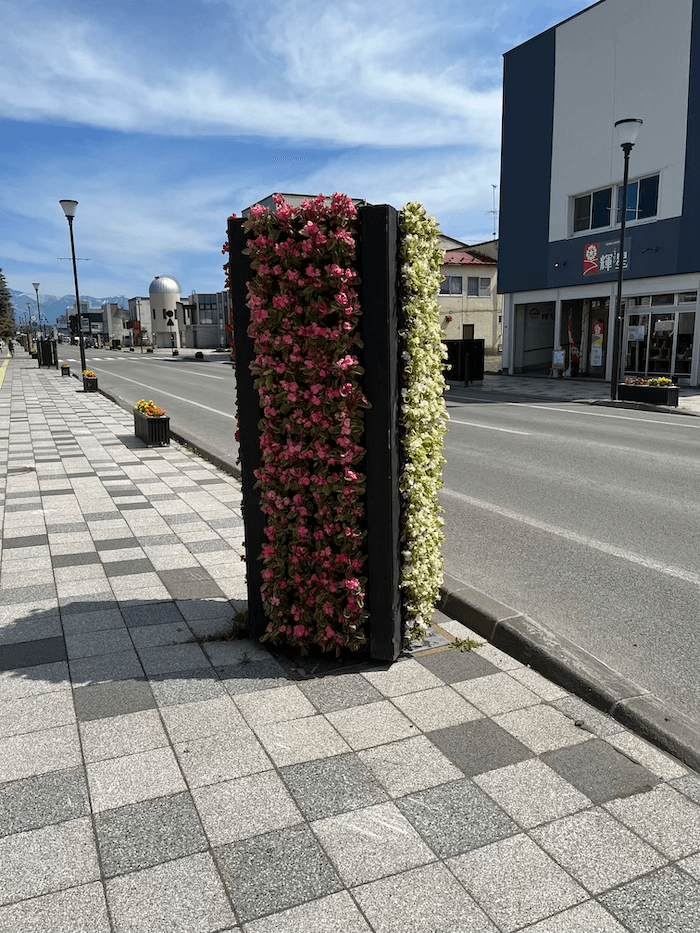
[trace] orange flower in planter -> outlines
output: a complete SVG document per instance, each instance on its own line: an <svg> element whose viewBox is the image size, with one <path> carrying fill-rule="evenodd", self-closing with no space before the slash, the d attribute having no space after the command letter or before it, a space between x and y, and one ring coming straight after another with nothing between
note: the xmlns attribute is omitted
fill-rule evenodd
<svg viewBox="0 0 700 933"><path fill-rule="evenodd" d="M83 372L83 377L88 378L97 378L96 373L92 371L87 371L87 370Z"/></svg>
<svg viewBox="0 0 700 933"><path fill-rule="evenodd" d="M135 405L135 410L144 413L149 417L158 418L166 416L166 411L160 408L151 400L147 401L143 399Z"/></svg>

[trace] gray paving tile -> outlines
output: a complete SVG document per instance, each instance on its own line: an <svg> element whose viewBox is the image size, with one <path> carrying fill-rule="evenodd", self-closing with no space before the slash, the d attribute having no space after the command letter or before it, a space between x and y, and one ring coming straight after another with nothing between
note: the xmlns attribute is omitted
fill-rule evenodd
<svg viewBox="0 0 700 933"><path fill-rule="evenodd" d="M91 821L85 817L5 837L0 840L0 862L2 866L3 882L0 888L0 904L6 904L99 879L99 869Z"/></svg>
<svg viewBox="0 0 700 933"><path fill-rule="evenodd" d="M382 699L382 695L359 673L344 673L299 683L299 688L322 714L378 701Z"/></svg>
<svg viewBox="0 0 700 933"><path fill-rule="evenodd" d="M0 704L0 738L4 738L66 725L75 722L75 713L71 694L69 690L63 689L41 694L33 697L26 697Z"/></svg>
<svg viewBox="0 0 700 933"><path fill-rule="evenodd" d="M3 540L3 546L6 550L17 548L35 547L48 544L48 536L45 534L30 534L21 536L6 536Z"/></svg>
<svg viewBox="0 0 700 933"><path fill-rule="evenodd" d="M301 824L225 845L216 850L216 861L237 914L242 921L248 921L335 893L343 888L335 870L308 827ZM255 871L250 870L251 865L257 866Z"/></svg>
<svg viewBox="0 0 700 933"><path fill-rule="evenodd" d="M169 744L158 711L153 709L80 723L80 729L84 762L99 761L136 753Z"/></svg>
<svg viewBox="0 0 700 933"><path fill-rule="evenodd" d="M389 664L383 664L374 669L363 671L362 674L383 696L392 697L437 687L442 685L442 679L412 658L405 658Z"/></svg>
<svg viewBox="0 0 700 933"><path fill-rule="evenodd" d="M327 818L313 822L312 828L345 884L351 886L368 882L434 861L435 856L394 804L389 802Z"/></svg>
<svg viewBox="0 0 700 933"><path fill-rule="evenodd" d="M475 776L473 781L480 787L523 827L529 828L567 815L590 806L590 799L577 790L539 759L530 759L525 761Z"/></svg>
<svg viewBox="0 0 700 933"><path fill-rule="evenodd" d="M138 654L145 671L149 675L161 674L179 671L192 671L198 669L209 669L211 665L208 659L198 644L194 643L138 648Z"/></svg>
<svg viewBox="0 0 700 933"><path fill-rule="evenodd" d="M583 699L568 695L564 697L554 700L551 705L562 712L580 727L587 730L601 738L621 731L625 728L611 717L587 704Z"/></svg>
<svg viewBox="0 0 700 933"><path fill-rule="evenodd" d="M217 666L217 670L228 693L234 696L238 696L259 691L265 691L288 684L290 675L272 658L264 660L254 660L233 665Z"/></svg>
<svg viewBox="0 0 700 933"><path fill-rule="evenodd" d="M605 809L644 839L661 851L670 859L677 859L700 851L700 806L667 785L659 785L649 792L611 801L605 804Z"/></svg>
<svg viewBox="0 0 700 933"><path fill-rule="evenodd" d="M136 548L141 548L140 539L133 535L129 535L115 538L109 538L95 539L94 546L98 552Z"/></svg>
<svg viewBox="0 0 700 933"><path fill-rule="evenodd" d="M141 558L132 560L105 561L102 565L108 578L127 576L150 573L155 573L155 569L148 558Z"/></svg>
<svg viewBox="0 0 700 933"><path fill-rule="evenodd" d="M12 905L0 907L0 933L68 933L110 933L111 927L107 913L102 884L98 881L28 899Z"/></svg>
<svg viewBox="0 0 700 933"><path fill-rule="evenodd" d="M0 836L6 836L89 815L90 809L84 772L81 766L72 769L55 771L10 782L0 785Z"/></svg>
<svg viewBox="0 0 700 933"><path fill-rule="evenodd" d="M335 711L327 714L327 719L338 731L353 749L361 749L417 735L418 731L412 722L408 719L388 700Z"/></svg>
<svg viewBox="0 0 700 933"><path fill-rule="evenodd" d="M81 763L77 729L73 724L15 736L0 740L0 784L6 781L13 781L34 775L75 767Z"/></svg>
<svg viewBox="0 0 700 933"><path fill-rule="evenodd" d="M531 837L578 881L595 895L665 865L667 860L657 851L626 829L603 810L591 809L561 819L532 831Z"/></svg>
<svg viewBox="0 0 700 933"><path fill-rule="evenodd" d="M492 716L541 703L541 698L523 685L507 672L501 671L494 674L472 679L454 685L455 690L484 714Z"/></svg>
<svg viewBox="0 0 700 933"><path fill-rule="evenodd" d="M251 731L228 694L209 700L163 707L160 712L173 743L184 743L220 733L247 733Z"/></svg>
<svg viewBox="0 0 700 933"><path fill-rule="evenodd" d="M203 599L209 598L224 597L225 595L216 582L207 571L200 567L184 567L179 569L167 570L159 570L158 575L173 599L180 600Z"/></svg>
<svg viewBox="0 0 700 933"><path fill-rule="evenodd" d="M461 778L463 773L422 734L411 738L392 743L388 743L358 752L360 759L374 774L392 798L401 796Z"/></svg>
<svg viewBox="0 0 700 933"><path fill-rule="evenodd" d="M657 777L616 750L603 740L592 739L585 743L544 753L541 757L546 764L584 794L594 803L598 804L618 798L647 791L660 782Z"/></svg>
<svg viewBox="0 0 700 933"><path fill-rule="evenodd" d="M104 629L92 632L86 631L66 634L65 639L67 653L70 660L99 656L105 654L113 654L123 652L130 652L134 649L128 631L122 623L119 627L112 629Z"/></svg>
<svg viewBox="0 0 700 933"><path fill-rule="evenodd" d="M6 671L32 667L66 660L67 656L63 636L56 637L44 638L18 643L0 645L0 671Z"/></svg>
<svg viewBox="0 0 700 933"><path fill-rule="evenodd" d="M587 901L525 928L521 933L628 933L628 929L621 926L601 905L594 901Z"/></svg>
<svg viewBox="0 0 700 933"><path fill-rule="evenodd" d="M386 792L355 752L289 766L280 769L282 776L297 804L306 818L311 821L362 808L386 801L388 797Z"/></svg>
<svg viewBox="0 0 700 933"><path fill-rule="evenodd" d="M154 798L185 791L186 787L171 748L162 747L114 759L88 763L86 769L92 804L93 812L97 813Z"/></svg>
<svg viewBox="0 0 700 933"><path fill-rule="evenodd" d="M106 881L107 898L117 931L147 931L151 933L212 933L234 925L235 921L222 884L209 853L199 853Z"/></svg>
<svg viewBox="0 0 700 933"><path fill-rule="evenodd" d="M693 775L671 781L672 786L690 799L700 804L700 776Z"/></svg>
<svg viewBox="0 0 700 933"><path fill-rule="evenodd" d="M286 931L297 931L307 933L372 933L371 929L348 893L344 891L312 901L246 924L244 928L245 933L286 933Z"/></svg>
<svg viewBox="0 0 700 933"><path fill-rule="evenodd" d="M276 771L267 771L258 774L194 789L192 793L206 832L213 846L217 846L300 823L303 819L302 815Z"/></svg>
<svg viewBox="0 0 700 933"><path fill-rule="evenodd" d="M79 722L87 722L156 708L156 701L149 684L143 677L139 679L129 679L77 687L73 691L76 714Z"/></svg>
<svg viewBox="0 0 700 933"><path fill-rule="evenodd" d="M157 702L160 707L189 703L221 697L226 695L226 690L212 668L153 675L148 679Z"/></svg>
<svg viewBox="0 0 700 933"><path fill-rule="evenodd" d="M328 758L350 751L350 747L325 718L319 715L278 723L273 723L256 726L256 733L267 752L278 767L324 758Z"/></svg>
<svg viewBox="0 0 700 933"><path fill-rule="evenodd" d="M508 933L547 917L588 899L588 894L527 836L517 835L491 844L448 860L447 864L475 900L488 914L503 933Z"/></svg>
<svg viewBox="0 0 700 933"><path fill-rule="evenodd" d="M182 622L179 625L175 623L164 623L156 625L147 625L129 628L132 641L137 649L154 647L184 643L192 639L192 633L186 623Z"/></svg>
<svg viewBox="0 0 700 933"><path fill-rule="evenodd" d="M700 927L700 883L674 867L667 867L600 896L599 901L633 933L695 933Z"/></svg>
<svg viewBox="0 0 700 933"><path fill-rule="evenodd" d="M193 741L176 745L175 749L181 768L190 787L198 787L241 777L271 769L272 765L262 746L251 732L245 733L221 733Z"/></svg>
<svg viewBox="0 0 700 933"><path fill-rule="evenodd" d="M183 618L187 621L218 618L229 620L232 618L232 607L230 602L225 599L215 599L181 598L177 600L176 605Z"/></svg>
<svg viewBox="0 0 700 933"><path fill-rule="evenodd" d="M471 933L497 933L496 928L456 879L443 865L433 864L403 872L386 879L363 885L353 890L354 896L375 930L385 933L455 933L462 930Z"/></svg>
<svg viewBox="0 0 700 933"><path fill-rule="evenodd" d="M690 774L690 769L679 761L663 752L636 734L626 730L607 736L607 742L633 760L645 767L658 777L667 781Z"/></svg>
<svg viewBox="0 0 700 933"><path fill-rule="evenodd" d="M131 648L127 650L98 656L78 658L69 661L72 684L76 687L111 681L136 679L142 677L144 672L135 649Z"/></svg>
<svg viewBox="0 0 700 933"><path fill-rule="evenodd" d="M417 657L418 662L446 683L455 683L475 678L497 673L499 669L481 656L478 651L463 652L455 649L449 649L432 655Z"/></svg>
<svg viewBox="0 0 700 933"><path fill-rule="evenodd" d="M425 841L440 858L454 856L515 834L519 830L506 813L469 780L464 779L407 796L397 801L397 806Z"/></svg>
<svg viewBox="0 0 700 933"><path fill-rule="evenodd" d="M296 684L290 682L274 689L237 696L235 702L245 719L252 727L268 723L280 722L317 715L317 711Z"/></svg>
<svg viewBox="0 0 700 933"><path fill-rule="evenodd" d="M468 702L452 687L452 686L444 685L436 688L391 698L392 702L420 729L426 732L481 718L483 714ZM467 683L478 683L487 678L481 678Z"/></svg>
<svg viewBox="0 0 700 933"><path fill-rule="evenodd" d="M55 554L52 558L52 564L55 569L99 564L100 560L97 552L88 552L86 553L64 554Z"/></svg>
<svg viewBox="0 0 700 933"><path fill-rule="evenodd" d="M182 615L173 601L155 602L143 605L129 606L123 606L122 612L126 625L132 627L169 623L181 625L183 621Z"/></svg>
<svg viewBox="0 0 700 933"><path fill-rule="evenodd" d="M588 741L591 737L591 733L575 726L569 718L559 711L547 705L542 704L494 716L496 722L537 754Z"/></svg>
<svg viewBox="0 0 700 933"><path fill-rule="evenodd" d="M533 757L533 752L490 719L485 718L429 732L428 739L465 774L471 776L507 766Z"/></svg>
<svg viewBox="0 0 700 933"><path fill-rule="evenodd" d="M141 869L206 850L209 845L190 794L184 792L169 796L156 798L100 813L95 816L95 827L104 873L108 877Z"/></svg>

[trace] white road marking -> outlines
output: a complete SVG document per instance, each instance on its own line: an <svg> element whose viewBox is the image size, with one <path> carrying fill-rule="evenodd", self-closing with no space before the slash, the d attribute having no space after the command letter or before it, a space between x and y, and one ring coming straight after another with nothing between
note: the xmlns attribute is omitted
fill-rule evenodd
<svg viewBox="0 0 700 933"><path fill-rule="evenodd" d="M531 432L526 432L517 430L501 428L499 427L473 422L458 420L450 417L448 424L456 424L475 427L487 430L492 430L505 433L522 435L526 436L530 436Z"/></svg>
<svg viewBox="0 0 700 933"><path fill-rule="evenodd" d="M524 524L543 532L554 535L575 544L590 548L650 570L678 579L696 586L700 586L700 574L690 572L678 567L648 558L636 553L572 531L493 504L444 487L442 494L476 508L494 513L504 518Z"/></svg>
<svg viewBox="0 0 700 933"><path fill-rule="evenodd" d="M223 416L232 420L236 420L236 415L230 413L215 409L209 406L196 402L191 399L178 396L164 390L156 389L157 396L166 396ZM110 374L114 377L148 389L150 393L155 391L152 385L143 383L118 374Z"/></svg>

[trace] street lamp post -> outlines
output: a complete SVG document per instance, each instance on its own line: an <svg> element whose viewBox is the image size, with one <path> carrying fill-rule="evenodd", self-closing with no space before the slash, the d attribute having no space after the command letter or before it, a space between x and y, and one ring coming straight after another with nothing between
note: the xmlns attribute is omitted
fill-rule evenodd
<svg viewBox="0 0 700 933"><path fill-rule="evenodd" d="M37 317L41 328L41 317L39 297L39 291L40 283L32 283L36 293L37 303Z"/></svg>
<svg viewBox="0 0 700 933"><path fill-rule="evenodd" d="M78 326L79 342L81 362L81 372L85 372L87 368L86 364L84 340L80 303L78 279L77 266L74 243L73 228L73 220L78 206L78 202L73 200L60 200L59 202L66 216L69 225L75 288L76 302L76 311Z"/></svg>
<svg viewBox="0 0 700 933"><path fill-rule="evenodd" d="M629 173L629 161L630 155L643 121L637 118L630 118L617 121L614 125L618 141L623 151L624 157L624 168L621 207L620 240L619 247L617 289L615 310L612 359L611 392L611 400L618 401L618 384L620 376L621 338L623 324L622 311L622 299L624 243L626 227L628 183Z"/></svg>

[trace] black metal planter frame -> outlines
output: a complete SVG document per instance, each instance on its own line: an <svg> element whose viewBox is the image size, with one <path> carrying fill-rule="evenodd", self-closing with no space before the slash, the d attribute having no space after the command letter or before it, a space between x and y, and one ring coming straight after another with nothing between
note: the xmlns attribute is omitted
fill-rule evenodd
<svg viewBox="0 0 700 933"><path fill-rule="evenodd" d="M395 660L402 649L402 604L400 586L400 558L399 425L400 401L398 328L399 314L397 287L398 259L398 211L387 205L361 207L358 212L359 241L357 270L361 281L364 392L372 406L365 414L364 444L366 455L367 578L366 605L368 613L369 652L374 659ZM255 487L254 471L262 465L258 424L262 415L249 366L253 358L253 341L247 334L250 316L246 303L247 283L252 277L249 258L241 253L247 244L242 219L229 220L231 294L236 352L236 374L240 427L240 444L246 549L249 626L251 636L260 638L268 624L261 599L262 565L259 556L266 541L264 530L266 522L260 507L260 492Z"/></svg>
<svg viewBox="0 0 700 933"><path fill-rule="evenodd" d="M631 401L673 407L677 407L679 402L679 388L675 386L654 386L629 383L618 383L618 400L623 401Z"/></svg>
<svg viewBox="0 0 700 933"><path fill-rule="evenodd" d="M134 425L135 435L142 440L149 447L170 446L170 433L169 428L170 420L168 416L156 417L151 417L140 411L134 410Z"/></svg>

